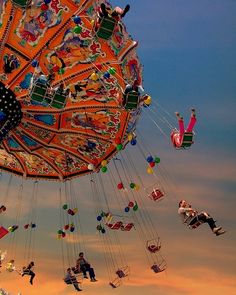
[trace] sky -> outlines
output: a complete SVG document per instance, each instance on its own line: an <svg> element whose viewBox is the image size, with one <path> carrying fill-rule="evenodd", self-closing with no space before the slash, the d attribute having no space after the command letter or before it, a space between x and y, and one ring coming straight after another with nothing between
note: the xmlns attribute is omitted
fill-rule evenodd
<svg viewBox="0 0 236 295"><path fill-rule="evenodd" d="M69 239L62 256L61 243L55 236L61 220L61 206L64 196L70 189L59 183L42 181L38 183L37 206L33 200L34 182L25 180L20 194L21 179L14 176L10 184L8 200L14 210L10 210L5 222L12 222L20 211L22 225L37 215L37 229L30 242L26 232L18 233L17 241L6 238L0 240L0 249L7 249L16 255L16 264L19 268L26 263L29 252L34 259L36 276L34 286L30 285L27 277L21 278L17 273L7 274L3 270L0 276L0 286L15 295L19 292L23 295L39 295L43 294L58 295L75 294L73 287L63 283L63 270L77 250L82 250L95 269L98 282L94 283L84 280L82 286L83 292L88 295L100 294L107 295L114 292L118 295L128 294L194 295L205 293L209 295L236 295L236 219L235 215L236 163L235 149L236 137L235 129L236 125L236 2L232 0L177 0L157 0L129 1L131 9L123 20L133 39L139 42L137 52L143 67L143 84L145 91L151 95L153 103L149 110L145 108L137 126L137 140L145 151L150 151L162 159L155 173L166 192L166 196L161 202L155 203L145 197L145 190L141 187L146 216L150 217L156 231L162 242L161 254L167 263L166 271L156 275L151 271L143 249L145 238L136 230L116 236L110 241L99 236L96 230L96 211L100 204L93 201L89 178L79 178L73 181L73 191L79 210L79 221L83 238L76 244L75 238ZM195 230L191 230L181 223L177 210L179 200L185 198L198 210L207 210L227 232L219 238L212 234L206 224ZM170 132L169 125L162 120L166 118L169 124L176 126L175 111L179 111L187 122L190 115L190 107L196 108L197 120L195 142L191 149L182 151L176 150L171 146L169 136ZM111 265L106 264L110 257L117 262L125 257L125 261L130 267L130 274L119 288L113 291L108 284ZM121 153L126 160L130 155L138 172L132 175L140 175L147 190L157 179L145 173L146 163L137 147L127 146L127 150ZM113 193L108 171L107 175L101 175L112 209L119 209L117 200L121 197ZM9 175L3 173L0 184L3 197L8 189ZM110 3L124 7L127 2L117 0ZM18 205L21 195L23 199L21 212ZM60 188L62 193L62 201L60 201Z"/></svg>

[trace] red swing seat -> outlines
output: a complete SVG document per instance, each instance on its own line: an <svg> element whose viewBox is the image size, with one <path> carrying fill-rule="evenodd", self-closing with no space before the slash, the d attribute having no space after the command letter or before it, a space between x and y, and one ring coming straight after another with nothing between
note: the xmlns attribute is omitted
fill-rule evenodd
<svg viewBox="0 0 236 295"><path fill-rule="evenodd" d="M159 189L153 189L153 190L148 196L151 200L156 201L162 200L164 196L164 193Z"/></svg>
<svg viewBox="0 0 236 295"><path fill-rule="evenodd" d="M109 223L110 224L105 224L111 229L117 230L121 228L123 224L123 222L119 221L113 224Z"/></svg>
<svg viewBox="0 0 236 295"><path fill-rule="evenodd" d="M134 224L132 223L127 223L129 224L125 224L121 226L121 230L124 231L130 231L134 226Z"/></svg>
<svg viewBox="0 0 236 295"><path fill-rule="evenodd" d="M161 242L159 237L158 239L148 240L146 243L146 247L149 252L154 253L158 252L161 248Z"/></svg>
<svg viewBox="0 0 236 295"><path fill-rule="evenodd" d="M2 238L10 232L5 228L2 226L0 226L0 240Z"/></svg>

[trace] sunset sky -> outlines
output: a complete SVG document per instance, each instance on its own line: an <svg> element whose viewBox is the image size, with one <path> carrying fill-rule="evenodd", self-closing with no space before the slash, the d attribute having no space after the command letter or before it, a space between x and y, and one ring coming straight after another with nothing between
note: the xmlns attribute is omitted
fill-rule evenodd
<svg viewBox="0 0 236 295"><path fill-rule="evenodd" d="M147 164L138 147L128 146L121 154L122 161L130 157L135 165L135 171L130 167L132 176L141 186L140 193L145 209L140 205L139 211L152 220L154 228L162 242L161 254L167 263L167 270L159 274L152 272L144 251L146 241L138 230L119 234L111 240L109 245L103 245L97 230L96 212L99 208L99 200L94 201L89 177L75 179L72 186L68 184L66 192L73 188L72 201L78 205L81 234L79 242L75 247L76 238L67 239L68 246L64 245L64 263L62 259L61 241L57 240L56 233L60 226L61 205L66 202L64 197L65 185L55 182L38 181L37 205L33 200L33 190L34 182L24 179L21 196L20 192L21 178L13 176L8 193L9 212L0 218L0 224L7 226L15 221L18 213L21 226L36 217L37 225L30 245L26 231L19 229L16 241L8 236L0 240L0 250L7 250L14 255L18 269L27 263L28 245L33 252L31 257L35 262L36 277L33 287L28 283L29 277L21 278L17 273L9 274L3 270L0 274L0 287L15 295L19 292L23 295L67 295L75 293L73 286L63 284L63 268L67 267L77 250L82 250L95 269L98 282L94 283L84 280L81 294L93 295L97 294L106 295L113 293L117 295L181 295L236 295L236 289L236 196L236 158L235 154L236 132L236 0L148 0L144 1L130 0L131 9L124 19L128 32L139 42L137 52L143 67L143 88L152 96L153 104L149 109L145 109L137 125L137 141L143 151L150 152L161 159L160 165L154 168L155 176L146 173ZM206 224L195 230L191 230L182 224L177 212L179 200L184 199L189 201L196 210L207 210L227 232L218 238L212 233ZM169 137L170 131L169 124L177 126L174 111L180 111L187 124L191 107L195 107L198 121L195 130L195 144L188 150L175 150L171 145ZM120 250L130 268L130 274L119 288L113 290L109 285L109 270L112 266L106 264L106 259L110 253L115 261L121 259ZM116 173L112 162L106 174L101 175L110 207L118 213L120 192L114 192L110 183ZM158 181L166 193L166 197L158 204L145 197L146 191ZM0 183L1 193L0 204L5 200L10 175L3 172ZM128 2L118 0L110 2L115 6L125 6ZM60 187L62 192L62 201L60 201ZM8 255L5 261L12 258ZM19 211L19 203L23 207ZM96 180L101 179L96 174Z"/></svg>

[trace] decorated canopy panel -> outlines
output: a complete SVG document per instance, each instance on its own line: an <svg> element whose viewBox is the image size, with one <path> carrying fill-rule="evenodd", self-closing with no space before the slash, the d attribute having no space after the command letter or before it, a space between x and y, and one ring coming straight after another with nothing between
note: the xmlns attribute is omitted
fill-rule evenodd
<svg viewBox="0 0 236 295"><path fill-rule="evenodd" d="M99 8L102 1L83 0L79 1L65 0L32 1L20 0L0 0L0 154L0 168L9 172L30 177L61 180L92 172L87 166L93 163L95 172L99 168L102 160L111 158L116 152L116 144L118 137L125 146L128 131L133 131L140 112L138 106L132 110L124 108L124 90L127 84L137 83L142 85L142 68L136 54L137 43L130 37L122 20L114 21L114 27L111 35L105 38L95 30Z"/></svg>

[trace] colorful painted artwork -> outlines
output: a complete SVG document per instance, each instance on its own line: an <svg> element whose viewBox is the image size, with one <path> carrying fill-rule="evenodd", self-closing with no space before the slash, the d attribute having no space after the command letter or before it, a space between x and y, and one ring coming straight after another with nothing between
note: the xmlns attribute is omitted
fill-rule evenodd
<svg viewBox="0 0 236 295"><path fill-rule="evenodd" d="M45 1L40 0L36 0L31 4L30 9L26 9L23 15L19 25L16 31L16 35L22 40L20 45L24 46L26 42L32 46L36 46L40 38L43 38L47 30L48 30L52 27L58 26L62 20L63 11L67 8L62 6L59 0L52 0L45 8L41 8Z"/></svg>
<svg viewBox="0 0 236 295"><path fill-rule="evenodd" d="M117 23L111 37L107 41L98 35L94 29L94 21L97 17L99 2L88 0L79 1L65 0L53 0L49 1L37 0L24 8L19 5L13 5L11 1L7 2L0 0L0 19L3 23L0 33L2 56L0 60L0 77L2 85L1 91L7 93L9 88L15 95L16 99L19 103L19 116L17 125L9 134L5 130L0 140L2 144L0 169L10 170L14 173L26 176L61 180L89 173L92 162L95 170L99 169L102 161L116 153L117 138L126 141L128 131L135 128L136 119L140 114L137 106L137 112L126 110L123 104L126 85L131 84L136 80L142 82L142 69L136 54L137 43L129 36L124 25L121 21ZM2 108L0 115L0 127L4 126L10 115Z"/></svg>

